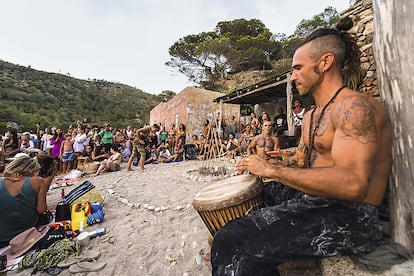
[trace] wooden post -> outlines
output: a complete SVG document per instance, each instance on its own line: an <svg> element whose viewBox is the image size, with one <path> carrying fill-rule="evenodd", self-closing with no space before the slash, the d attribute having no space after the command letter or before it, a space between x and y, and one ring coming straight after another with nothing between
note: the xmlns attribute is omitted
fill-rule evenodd
<svg viewBox="0 0 414 276"><path fill-rule="evenodd" d="M287 79L286 92L287 108L286 113L287 111L287 116L288 130L289 136L293 136L294 134L294 127L293 123L292 106L293 97L292 88L292 84L290 80L291 76L291 73L287 73Z"/></svg>
<svg viewBox="0 0 414 276"><path fill-rule="evenodd" d="M375 35L374 52L377 68L377 73L380 83L380 94L390 113L394 140L392 145L393 155L393 162L390 180L390 190L389 197L391 229L393 240L400 243L414 253L414 217L413 213L414 201L414 152L413 148L414 140L414 130L413 126L414 116L413 104L414 100L413 94L414 80L414 57L413 53L414 45L414 37L411 30L414 23L412 12L414 8L414 0L373 0Z"/></svg>

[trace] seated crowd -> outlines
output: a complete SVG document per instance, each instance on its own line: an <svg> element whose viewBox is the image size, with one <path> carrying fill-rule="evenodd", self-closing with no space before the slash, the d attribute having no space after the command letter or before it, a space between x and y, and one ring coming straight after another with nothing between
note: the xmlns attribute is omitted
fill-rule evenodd
<svg viewBox="0 0 414 276"><path fill-rule="evenodd" d="M212 125L206 119L205 130L199 137L193 133L190 141L186 141L186 126L182 123L177 126L172 123L169 128L155 124L138 129L130 126L126 128L114 128L108 123L98 126L92 126L85 118L82 122L78 121L76 127L70 126L66 129L51 127L41 128L40 122L36 126L36 133L24 132L19 135L16 129L11 129L5 133L1 143L0 166L0 172L4 169L4 165L19 152L23 152L33 156L40 152L52 157L55 161L57 172L64 174L88 162L99 162L100 164L97 174L107 171L115 171L120 169L121 162L128 162L127 169L132 171L132 165L138 163L140 169L144 171L144 165L150 163L164 163L184 160L186 154L190 149L192 155L199 159L205 159L220 156L232 157L250 154L249 146L262 131L264 123L270 120L268 114L264 112L259 118L253 112L248 125L236 124L234 115L229 125L223 120ZM280 135L281 126L275 119L271 124L273 132ZM286 124L281 127L286 128ZM116 153L116 158L112 157Z"/></svg>
<svg viewBox="0 0 414 276"><path fill-rule="evenodd" d="M33 157L40 153L54 158L57 173L66 174L71 170L78 168L89 162L100 162L96 175L106 171L119 171L121 162L128 162L128 170L131 170L132 161L138 161L142 170L144 169L144 164L155 162L169 162L182 160L183 156L186 132L184 124L180 124L178 129L173 125L169 131L156 125L139 129L129 126L125 129L112 127L108 122L100 126L93 126L85 120L77 123L77 127L70 126L64 130L56 127L41 129L40 123L36 125L36 133L24 132L20 134L14 129L9 129L2 138L0 157L0 174L4 169L5 165L11 161L17 153L26 153Z"/></svg>

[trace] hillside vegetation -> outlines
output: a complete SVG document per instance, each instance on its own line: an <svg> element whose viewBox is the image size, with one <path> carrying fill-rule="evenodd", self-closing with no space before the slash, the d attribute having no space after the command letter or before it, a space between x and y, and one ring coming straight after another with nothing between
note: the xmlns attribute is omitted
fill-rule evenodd
<svg viewBox="0 0 414 276"><path fill-rule="evenodd" d="M20 130L34 130L36 123L40 122L42 127L51 126L66 128L71 124L75 125L77 121L86 118L93 124L101 124L105 122L111 122L114 126L123 127L128 125L139 126L149 122L149 111L161 101L162 97L150 94L126 85L97 80L91 81L82 80L60 74L44 72L13 64L0 60L0 131L4 132L8 124L16 123Z"/></svg>

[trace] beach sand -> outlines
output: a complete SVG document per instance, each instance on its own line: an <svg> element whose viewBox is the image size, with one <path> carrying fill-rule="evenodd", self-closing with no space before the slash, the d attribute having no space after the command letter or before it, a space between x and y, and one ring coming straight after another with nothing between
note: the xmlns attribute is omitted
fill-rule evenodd
<svg viewBox="0 0 414 276"><path fill-rule="evenodd" d="M101 256L97 261L106 263L106 267L97 272L92 272L75 275L82 275L161 276L165 275L178 276L203 276L211 275L211 264L203 260L202 254L210 251L208 240L210 234L197 212L191 204L195 195L202 189L214 182L196 181L185 177L185 172L198 170L201 166L206 166L205 162L194 160L173 163L146 165L146 171L142 173L135 166L135 171L129 173L124 162L120 171L102 174L98 176L86 175L74 185L65 188L66 194L84 180L90 180L102 194L105 198L104 205L105 218L103 222L88 227L84 231L90 231L99 228L106 228L106 234L95 238L83 250L93 249L101 251ZM382 274L373 274L359 270L350 263L327 261L325 265L325 274L320 269L304 272L290 272L281 274L286 276L349 275L413 275L411 274L386 272ZM60 197L60 188L48 193L48 205L50 209L54 209ZM230 170L234 168L234 160L225 159L220 162ZM8 275L16 275L23 276L30 275L30 269L26 269L21 272L8 272ZM72 275L68 269L64 269L59 275L65 276ZM51 275L44 272L39 272L35 275Z"/></svg>
<svg viewBox="0 0 414 276"><path fill-rule="evenodd" d="M197 169L202 165L202 161L186 161L164 164L154 164L146 165L146 171L142 173L135 166L135 171L129 173L125 168L125 163L120 171L102 174L98 176L86 175L81 180L71 187L65 187L66 193L85 180L90 180L105 197L104 206L105 218L103 222L87 227L85 231L106 227L106 235L91 239L90 245L84 248L98 250L102 253L99 262L106 262L105 268L97 272L91 272L86 275L199 275L211 275L211 265L200 257L200 253L208 252L210 248L208 242L209 232L195 209L191 205L194 195L200 190L211 183L196 181L184 177L184 172ZM48 205L50 209L54 209L60 197L60 188L48 193ZM26 269L15 275L30 275L30 269ZM59 275L73 275L66 268ZM50 275L39 272L35 275Z"/></svg>

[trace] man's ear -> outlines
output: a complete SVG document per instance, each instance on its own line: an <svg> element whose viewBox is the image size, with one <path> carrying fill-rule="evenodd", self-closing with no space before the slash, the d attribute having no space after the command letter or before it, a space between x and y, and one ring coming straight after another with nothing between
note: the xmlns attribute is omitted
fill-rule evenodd
<svg viewBox="0 0 414 276"><path fill-rule="evenodd" d="M334 55L331 53L326 53L328 54L324 54L321 58L322 71L325 72L329 70L332 66L334 61Z"/></svg>

